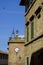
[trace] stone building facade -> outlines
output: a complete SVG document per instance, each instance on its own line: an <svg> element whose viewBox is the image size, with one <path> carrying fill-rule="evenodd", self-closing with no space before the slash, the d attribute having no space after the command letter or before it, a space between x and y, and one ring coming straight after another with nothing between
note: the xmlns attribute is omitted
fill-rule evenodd
<svg viewBox="0 0 43 65"><path fill-rule="evenodd" d="M0 65L8 65L8 53L1 50L0 51Z"/></svg>
<svg viewBox="0 0 43 65"><path fill-rule="evenodd" d="M12 40L12 37L10 37L10 40L8 42L9 48L9 52L8 61L8 65L25 65L24 62L25 64L24 55L24 45L25 41L24 38L18 37L18 34L16 34L16 35ZM13 34L14 34L14 33L13 32Z"/></svg>
<svg viewBox="0 0 43 65"><path fill-rule="evenodd" d="M25 45L25 65L43 65L43 0L21 0L20 3L20 5L25 6L25 33L26 41L24 47Z"/></svg>

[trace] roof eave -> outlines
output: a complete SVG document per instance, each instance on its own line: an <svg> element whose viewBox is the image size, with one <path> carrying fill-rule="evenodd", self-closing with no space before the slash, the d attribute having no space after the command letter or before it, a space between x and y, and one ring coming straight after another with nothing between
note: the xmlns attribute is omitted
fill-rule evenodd
<svg viewBox="0 0 43 65"><path fill-rule="evenodd" d="M20 4L21 6L25 6L25 2L22 0L21 0Z"/></svg>
<svg viewBox="0 0 43 65"><path fill-rule="evenodd" d="M20 5L24 6L30 1L27 0L21 0Z"/></svg>

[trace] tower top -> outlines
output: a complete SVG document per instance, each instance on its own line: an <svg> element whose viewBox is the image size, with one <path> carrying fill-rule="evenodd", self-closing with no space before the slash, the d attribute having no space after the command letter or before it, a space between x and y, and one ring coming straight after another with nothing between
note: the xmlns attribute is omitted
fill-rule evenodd
<svg viewBox="0 0 43 65"><path fill-rule="evenodd" d="M9 36L9 41L13 39L14 39L14 28L10 37Z"/></svg>
<svg viewBox="0 0 43 65"><path fill-rule="evenodd" d="M14 30L13 28L12 34L14 34Z"/></svg>
<svg viewBox="0 0 43 65"><path fill-rule="evenodd" d="M16 35L14 37L14 28L13 30L12 35L13 36L9 37L8 46L10 42L11 43L25 43L25 38L23 38L19 37L18 32L20 31L16 30Z"/></svg>
<svg viewBox="0 0 43 65"><path fill-rule="evenodd" d="M20 31L16 30L16 34L15 38L18 38L18 34L19 32Z"/></svg>

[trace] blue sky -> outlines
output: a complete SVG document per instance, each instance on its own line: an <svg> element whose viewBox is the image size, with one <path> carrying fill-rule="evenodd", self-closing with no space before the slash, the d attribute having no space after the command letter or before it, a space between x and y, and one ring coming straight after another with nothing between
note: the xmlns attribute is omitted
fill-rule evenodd
<svg viewBox="0 0 43 65"><path fill-rule="evenodd" d="M23 7L19 5L20 1L21 0L0 0L0 50L8 51L7 50L8 45L7 45L9 37L12 35L13 28L15 32L18 28L19 32L19 35L24 35L24 29L25 25L24 27L25 23L24 18L25 20L24 13L24 7Z"/></svg>

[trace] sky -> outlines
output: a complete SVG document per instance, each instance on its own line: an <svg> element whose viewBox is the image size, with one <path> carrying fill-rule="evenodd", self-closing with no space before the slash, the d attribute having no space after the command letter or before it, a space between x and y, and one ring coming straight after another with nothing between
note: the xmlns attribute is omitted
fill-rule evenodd
<svg viewBox="0 0 43 65"><path fill-rule="evenodd" d="M19 4L21 0L0 0L0 50L7 51L8 45L8 41L10 36L12 36L12 34L13 28L15 33L17 29L19 31L19 35L22 36L23 36L25 32L24 33L25 29L25 22L24 18L25 20L24 14L24 10L25 8L19 5Z"/></svg>

